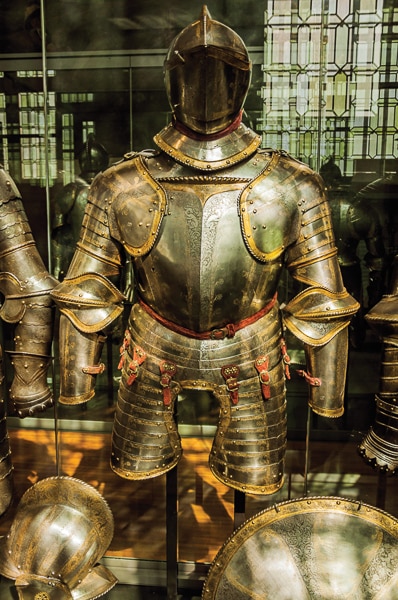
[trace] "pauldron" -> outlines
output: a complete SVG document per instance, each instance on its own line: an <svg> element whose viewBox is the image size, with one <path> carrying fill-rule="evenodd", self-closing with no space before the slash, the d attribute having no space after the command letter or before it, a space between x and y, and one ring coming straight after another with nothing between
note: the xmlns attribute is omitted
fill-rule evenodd
<svg viewBox="0 0 398 600"><path fill-rule="evenodd" d="M260 150L255 157L238 166L232 179L229 170L222 169L199 175L190 164L177 165L164 155L158 158L156 164L147 162L143 154L133 155L129 161L114 168L112 184L107 186L108 193L105 198L105 179L98 183L96 208L89 212L94 215L104 204L109 206L97 220L108 224L111 237L120 242L131 256L140 257L149 253L157 240L163 219L169 213L168 184L194 183L196 188L201 181L207 184L211 181L219 183L239 184L241 188L238 200L238 208L242 237L250 254L257 260L266 263L276 261L295 240L295 235L300 236L299 242L310 237L316 238L316 247L311 248L310 259L306 247L305 258L306 263L331 255L329 245L333 239L331 222L319 181L308 167L281 151ZM306 213L305 222L300 222L300 213ZM296 258L303 252L300 245ZM97 233L102 233L99 226Z"/></svg>

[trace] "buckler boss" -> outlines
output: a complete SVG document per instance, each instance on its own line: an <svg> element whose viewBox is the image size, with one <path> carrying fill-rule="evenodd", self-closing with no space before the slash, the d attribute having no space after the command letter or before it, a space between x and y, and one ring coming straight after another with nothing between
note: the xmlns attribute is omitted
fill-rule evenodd
<svg viewBox="0 0 398 600"><path fill-rule="evenodd" d="M78 246L66 277L52 294L60 309L61 387L60 401L67 404L87 401L94 396L95 377L106 329L124 309L118 283L127 254L133 263L136 300L131 311L125 339L121 346L121 378L113 429L111 466L120 476L134 480L158 476L172 469L181 458L181 444L173 408L180 390L200 386L212 392L219 402L220 416L209 460L214 477L233 488L256 494L273 494L283 483L286 430L285 378L288 374L289 357L282 338L285 325L305 344L310 407L322 416L337 417L342 414L347 355L347 324L359 306L344 289L337 260L330 215L322 180L312 170L283 152L260 148L260 137L242 122L242 109L250 83L251 64L245 44L233 30L212 19L205 6L199 19L187 27L172 42L164 64L166 89L173 114L172 122L154 137L157 150L127 154L124 160L97 176L92 184ZM276 295L279 279L285 267L305 289L281 311Z"/></svg>

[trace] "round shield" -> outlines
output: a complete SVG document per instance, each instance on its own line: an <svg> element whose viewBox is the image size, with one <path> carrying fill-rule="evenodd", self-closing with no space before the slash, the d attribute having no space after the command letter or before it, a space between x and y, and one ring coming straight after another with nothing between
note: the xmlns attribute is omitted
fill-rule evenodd
<svg viewBox="0 0 398 600"><path fill-rule="evenodd" d="M320 599L325 600L362 599L398 600L398 520L385 512L365 504L336 497L310 497L278 504L255 515L238 528L219 551L210 568L202 593L202 600L307 600Z"/></svg>

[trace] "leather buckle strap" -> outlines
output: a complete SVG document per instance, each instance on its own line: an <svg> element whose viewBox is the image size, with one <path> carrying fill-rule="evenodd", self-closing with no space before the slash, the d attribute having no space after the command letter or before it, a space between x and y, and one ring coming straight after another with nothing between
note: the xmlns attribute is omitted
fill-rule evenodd
<svg viewBox="0 0 398 600"><path fill-rule="evenodd" d="M230 338L234 337L235 333L235 328L233 324L229 324L222 328L217 328L210 331L208 335L209 339L216 340L222 340L226 338Z"/></svg>
<svg viewBox="0 0 398 600"><path fill-rule="evenodd" d="M238 404L239 399L238 395L238 391L239 387L238 378L240 370L238 366L232 364L230 365L224 365L221 369L221 373L225 381L227 388L229 392L231 401L234 405Z"/></svg>
<svg viewBox="0 0 398 600"><path fill-rule="evenodd" d="M133 360L128 364L127 371L128 376L127 381L127 385L131 385L135 380L138 374L138 370L139 366L143 363L146 358L146 354L144 350L139 346L135 346L133 352Z"/></svg>
<svg viewBox="0 0 398 600"><path fill-rule="evenodd" d="M171 392L171 381L177 370L177 366L174 362L170 361L163 360L160 364L159 368L161 376L160 377L160 384L163 389L163 401L165 406L170 406L172 397Z"/></svg>
<svg viewBox="0 0 398 600"><path fill-rule="evenodd" d="M104 363L100 363L99 365L95 365L87 366L82 368L82 372L86 374L95 375L102 374L105 370L106 368Z"/></svg>
<svg viewBox="0 0 398 600"><path fill-rule="evenodd" d="M285 374L286 378L290 380L291 379L290 370L291 359L287 352L287 348L286 343L284 338L282 338L280 343L281 349L282 357L285 367Z"/></svg>
<svg viewBox="0 0 398 600"><path fill-rule="evenodd" d="M141 307L153 318L167 328L175 332L190 338L202 340L222 340L226 338L233 338L236 332L254 323L267 314L275 304L277 299L277 294L275 293L273 297L262 309L250 316L236 323L229 323L220 328L215 328L209 331L199 332L194 331L179 325L158 314L141 299L138 300Z"/></svg>
<svg viewBox="0 0 398 600"><path fill-rule="evenodd" d="M317 377L312 376L311 374L304 370L297 370L298 375L304 378L310 386L315 387L320 387L322 383L321 379Z"/></svg>
<svg viewBox="0 0 398 600"><path fill-rule="evenodd" d="M130 333L128 329L126 329L124 335L123 343L122 344L119 350L120 354L120 358L118 366L118 369L122 369L124 361L125 353L129 347L131 342L131 337Z"/></svg>
<svg viewBox="0 0 398 600"><path fill-rule="evenodd" d="M269 359L268 355L263 355L258 357L255 361L255 367L259 375L260 382L261 386L262 395L265 401L270 398L270 375L268 370L269 368Z"/></svg>

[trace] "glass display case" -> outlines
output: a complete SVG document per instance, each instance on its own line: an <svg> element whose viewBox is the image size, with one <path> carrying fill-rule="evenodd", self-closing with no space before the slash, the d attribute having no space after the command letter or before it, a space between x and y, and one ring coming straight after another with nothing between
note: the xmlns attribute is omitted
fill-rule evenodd
<svg viewBox="0 0 398 600"><path fill-rule="evenodd" d="M170 598L182 588L198 596L210 563L236 526L252 515L281 501L311 495L340 496L366 502L398 517L398 481L364 462L357 447L373 422L381 368L382 340L366 323L365 313L390 291L392 262L398 250L396 194L398 187L398 82L398 9L392 0L214 0L208 7L212 17L232 27L246 42L254 68L243 117L244 122L261 135L263 147L282 149L322 174L327 186L345 286L362 306L350 327L350 344L344 415L334 420L314 415L307 406L307 385L296 373L304 364L304 350L292 337L287 339L292 365L292 379L287 382L288 438L284 485L280 491L265 497L236 492L214 479L207 464L218 417L218 404L210 393L201 389L186 391L178 399L176 416L183 443L183 456L176 470L164 476L136 482L120 479L109 467L110 437L119 378L119 351L129 307L131 273L125 273L126 308L106 342L102 358L107 370L97 380L95 398L84 405L70 407L58 405L39 415L20 419L9 406L8 423L14 467L15 503L29 486L47 476L61 474L76 477L94 486L104 495L115 517L115 535L103 561L124 585L166 588ZM68 205L62 203L62 193L82 177L81 156L91 138L106 150L109 165L122 160L129 151L154 148L153 136L171 120L163 79L163 62L170 42L180 30L200 16L200 2L140 0L79 0L62 2L14 0L0 5L0 110L1 162L18 186L38 248L50 272L56 273L56 214L66 220ZM346 229L344 218L354 198L363 197L370 223L354 232ZM59 390L59 360L56 334L51 379L56 400ZM296 285L286 272L279 286L282 303L292 296ZM13 508L0 518L0 536L6 532L13 514ZM12 331L5 323L2 334L6 351L12 343ZM12 368L7 362L6 380L10 380Z"/></svg>

